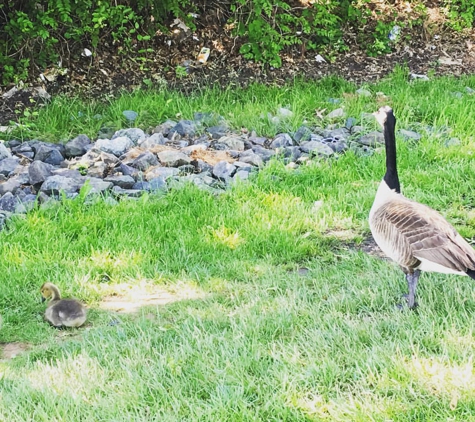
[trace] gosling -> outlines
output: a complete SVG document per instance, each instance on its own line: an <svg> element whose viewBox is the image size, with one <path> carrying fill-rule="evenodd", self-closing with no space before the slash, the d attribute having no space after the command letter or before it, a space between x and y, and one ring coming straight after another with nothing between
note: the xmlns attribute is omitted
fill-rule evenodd
<svg viewBox="0 0 475 422"><path fill-rule="evenodd" d="M53 326L57 328L68 327L79 327L85 323L87 314L86 309L81 303L73 299L62 299L58 287L51 283L48 282L43 284L40 290L43 302L48 299L50 299L45 312L45 319Z"/></svg>

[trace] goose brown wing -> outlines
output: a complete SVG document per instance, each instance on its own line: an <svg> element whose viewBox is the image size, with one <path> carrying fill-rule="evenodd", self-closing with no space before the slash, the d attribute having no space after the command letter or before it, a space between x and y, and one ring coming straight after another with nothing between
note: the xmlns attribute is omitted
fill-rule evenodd
<svg viewBox="0 0 475 422"><path fill-rule="evenodd" d="M400 200L387 203L385 209L385 218L408 243L413 256L418 259L427 260L453 270L465 272L469 269L475 269L475 251L438 212L424 205L409 200L404 197Z"/></svg>

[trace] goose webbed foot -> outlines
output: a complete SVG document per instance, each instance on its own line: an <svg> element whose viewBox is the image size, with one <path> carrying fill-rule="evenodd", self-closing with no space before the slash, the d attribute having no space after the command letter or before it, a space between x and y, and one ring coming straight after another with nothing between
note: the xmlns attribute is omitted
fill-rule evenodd
<svg viewBox="0 0 475 422"><path fill-rule="evenodd" d="M406 300L407 306L409 309L413 309L417 308L418 304L415 300L416 295L416 291L419 275L420 277L420 270L415 270L414 272L406 274L406 278L408 285L408 289L409 293L403 296ZM402 309L402 305L398 305L398 309Z"/></svg>
<svg viewBox="0 0 475 422"><path fill-rule="evenodd" d="M409 294L405 294L401 296L403 303L400 303L395 306L401 311L407 308L414 310L419 306L417 301L414 300L413 303L413 307L409 306L409 300L410 302Z"/></svg>

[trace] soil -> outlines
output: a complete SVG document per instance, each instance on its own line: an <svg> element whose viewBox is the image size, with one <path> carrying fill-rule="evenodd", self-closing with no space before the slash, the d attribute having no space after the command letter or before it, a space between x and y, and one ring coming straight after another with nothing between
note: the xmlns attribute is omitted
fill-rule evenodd
<svg viewBox="0 0 475 422"><path fill-rule="evenodd" d="M127 285L118 285L113 293L103 299L99 304L99 308L104 310L113 311L119 313L131 314L139 312L142 307L147 306L161 306L183 300L200 299L204 297L202 293L191 288L182 287L175 291L170 291L162 287L154 286L141 287L137 286L132 287Z"/></svg>
<svg viewBox="0 0 475 422"><path fill-rule="evenodd" d="M229 87L244 87L254 82L280 85L298 78L317 80L325 76L336 75L358 84L376 81L388 75L398 66L404 66L412 73L423 75L458 75L475 73L475 29L461 33L446 30L435 7L430 14L426 25L405 29L400 42L394 45L391 53L373 57L369 56L352 27L344 29L344 40L349 50L332 58L320 52L327 62L321 63L316 61L316 51L305 50L305 46L291 47L282 54L282 67L274 68L246 60L239 54L240 40L233 36L225 24L218 5L216 9L205 9L194 33L181 30L170 34L158 33L152 41L153 52L128 55L123 54L120 45L105 41L88 57L83 56L85 46L68 45L62 58L62 69L66 74L60 75L57 68L33 69L27 84L31 86L42 85L50 95L64 94L77 95L90 99L108 99L125 90L130 91L140 87L167 87L187 93L210 86ZM1 97L12 86L0 87L0 126L8 125L10 121L15 121L25 108L43 104L43 100L27 91L21 90L8 98ZM202 46L210 47L211 51L208 61L203 65L196 61ZM146 46L136 43L137 51ZM401 16L404 10L398 10ZM41 81L40 74L45 77Z"/></svg>
<svg viewBox="0 0 475 422"><path fill-rule="evenodd" d="M8 360L12 359L16 356L23 353L29 349L31 347L26 343L15 342L13 343L0 344L0 360Z"/></svg>

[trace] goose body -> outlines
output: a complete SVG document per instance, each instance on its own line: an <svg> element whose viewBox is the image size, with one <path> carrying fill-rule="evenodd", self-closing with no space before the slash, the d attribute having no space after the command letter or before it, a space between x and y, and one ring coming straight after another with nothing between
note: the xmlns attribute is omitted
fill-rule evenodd
<svg viewBox="0 0 475 422"><path fill-rule="evenodd" d="M85 323L87 316L86 308L81 303L74 299L62 299L58 287L51 283L45 283L40 289L43 301L49 299L49 300L45 314L45 319L52 325L57 328L66 327L79 327Z"/></svg>
<svg viewBox="0 0 475 422"><path fill-rule="evenodd" d="M387 256L400 265L406 276L409 289L408 304L411 309L415 306L415 293L418 280L421 271L463 275L468 275L475 280L475 251L443 216L428 206L408 199L401 194L397 171L396 156L395 126L396 120L391 108L386 106L381 108L375 115L383 127L386 150L386 173L378 189L369 217L369 225L375 241L381 249Z"/></svg>

